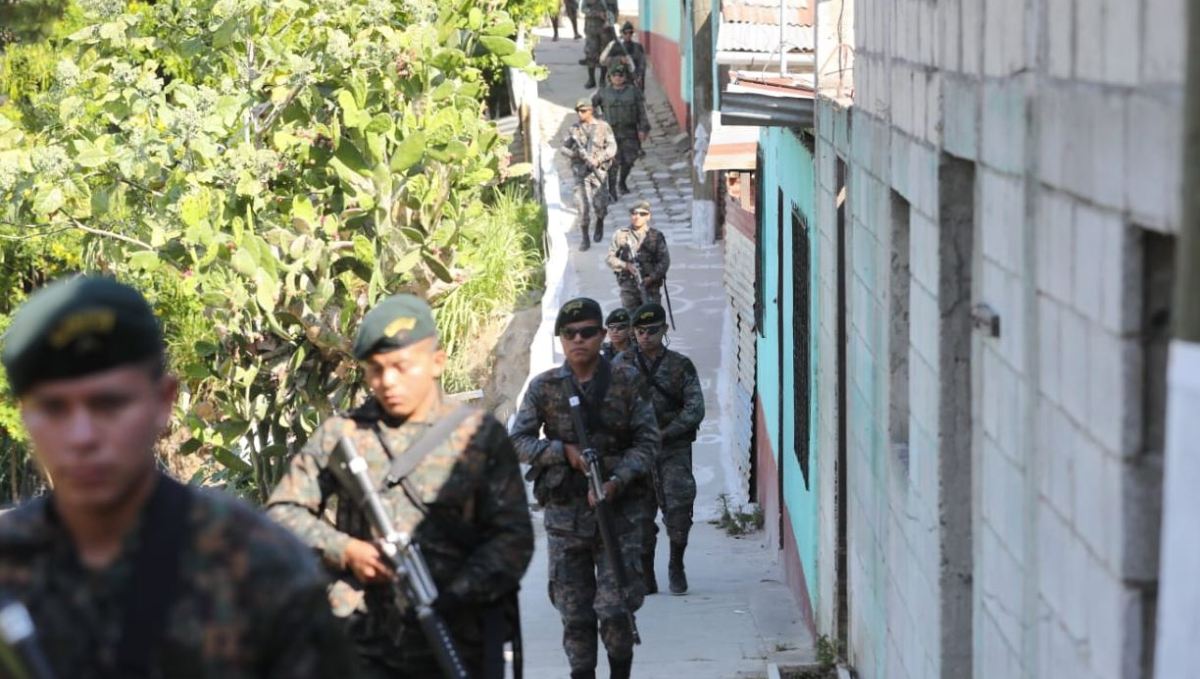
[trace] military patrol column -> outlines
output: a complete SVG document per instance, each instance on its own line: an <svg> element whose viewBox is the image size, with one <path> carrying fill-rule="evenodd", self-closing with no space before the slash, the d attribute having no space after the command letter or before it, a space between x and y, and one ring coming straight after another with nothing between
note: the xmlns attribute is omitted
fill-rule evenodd
<svg viewBox="0 0 1200 679"><path fill-rule="evenodd" d="M697 372L691 360L679 353L666 348L666 312L659 304L649 302L632 314L636 341L634 347L620 356L617 364L636 369L643 397L653 403L661 437L661 451L654 470L655 497L670 541L669 588L673 594L685 594L688 588L684 564L684 555L688 542L697 490L692 468L692 446L705 413L704 398ZM657 590L653 566L657 531L655 512L651 511L643 531L643 569L648 590Z"/></svg>
<svg viewBox="0 0 1200 679"><path fill-rule="evenodd" d="M627 615L639 609L644 595L640 555L646 510L650 502L645 478L652 460L658 455L659 434L651 405L638 394L635 375L627 368L614 367L599 354L604 332L601 308L594 300L583 298L568 301L560 310L554 326L567 359L563 365L537 375L530 383L510 432L521 461L529 465L536 499L543 506L549 555L549 596L563 621L563 643L573 679L594 679L598 653L597 634L607 650L612 679L628 679L632 668L634 639ZM595 495L588 489L588 467L581 448L582 440L572 424L571 398L581 401L588 440L599 458L603 494L611 503L612 526L620 543L620 557L631 581L624 591L618 584L613 564L598 532Z"/></svg>

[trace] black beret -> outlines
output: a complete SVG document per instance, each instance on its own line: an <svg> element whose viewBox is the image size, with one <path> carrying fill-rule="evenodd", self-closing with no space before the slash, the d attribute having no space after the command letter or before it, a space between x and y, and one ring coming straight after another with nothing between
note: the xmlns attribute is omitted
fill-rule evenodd
<svg viewBox="0 0 1200 679"><path fill-rule="evenodd" d="M422 299L410 294L397 294L384 299L368 312L361 323L352 351L355 358L362 360L373 354L403 348L419 341L436 335L436 327L430 306Z"/></svg>
<svg viewBox="0 0 1200 679"><path fill-rule="evenodd" d="M633 319L633 326L639 326L654 325L666 322L666 313L664 309L661 305L654 303L646 303L641 306L634 312Z"/></svg>
<svg viewBox="0 0 1200 679"><path fill-rule="evenodd" d="M565 303L560 309L557 316L555 326L555 334L558 334L563 326L581 321L592 320L603 322L603 315L601 307L596 301L589 298L576 298Z"/></svg>
<svg viewBox="0 0 1200 679"><path fill-rule="evenodd" d="M164 355L164 342L160 325L147 301L137 290L108 277L83 275L57 281L37 291L18 309L6 334L1 357L13 392L19 396L37 383L45 380L78 377Z"/></svg>
<svg viewBox="0 0 1200 679"><path fill-rule="evenodd" d="M619 307L608 314L605 323L607 325L621 325L630 323L630 316L628 311L624 307Z"/></svg>

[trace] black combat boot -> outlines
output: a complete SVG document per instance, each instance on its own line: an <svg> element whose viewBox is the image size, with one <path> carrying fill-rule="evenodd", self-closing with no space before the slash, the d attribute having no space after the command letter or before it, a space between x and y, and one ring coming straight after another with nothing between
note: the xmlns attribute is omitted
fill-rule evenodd
<svg viewBox="0 0 1200 679"><path fill-rule="evenodd" d="M571 671L570 675L570 679L596 679L596 674L594 669L590 670Z"/></svg>
<svg viewBox="0 0 1200 679"><path fill-rule="evenodd" d="M592 235L592 240L599 244L603 237L604 220L601 218L595 220L594 231Z"/></svg>
<svg viewBox="0 0 1200 679"><path fill-rule="evenodd" d="M588 66L587 70L588 76L587 82L585 84L585 88L590 89L596 87L595 70L595 66Z"/></svg>
<svg viewBox="0 0 1200 679"><path fill-rule="evenodd" d="M631 191L627 185L627 180L631 171L631 167L622 166L620 169L620 175L619 182L622 195L630 193Z"/></svg>
<svg viewBox="0 0 1200 679"><path fill-rule="evenodd" d="M685 572L683 560L686 547L686 543L682 543L671 541L670 546L669 577L669 587L672 594L679 595L686 593L688 589L688 585Z"/></svg>
<svg viewBox="0 0 1200 679"><path fill-rule="evenodd" d="M616 659L609 655L608 657L610 669L610 679L629 679L631 676L632 656L624 659Z"/></svg>
<svg viewBox="0 0 1200 679"><path fill-rule="evenodd" d="M646 595L656 594L658 589L654 567L654 554L652 550L649 554L643 554L642 559L643 577Z"/></svg>
<svg viewBox="0 0 1200 679"><path fill-rule="evenodd" d="M611 201L615 202L619 200L619 197L617 191L618 176L617 172L611 172L608 176L608 190Z"/></svg>
<svg viewBox="0 0 1200 679"><path fill-rule="evenodd" d="M582 252L586 251L590 249L590 243L588 229L586 222L581 225L581 243L579 249Z"/></svg>

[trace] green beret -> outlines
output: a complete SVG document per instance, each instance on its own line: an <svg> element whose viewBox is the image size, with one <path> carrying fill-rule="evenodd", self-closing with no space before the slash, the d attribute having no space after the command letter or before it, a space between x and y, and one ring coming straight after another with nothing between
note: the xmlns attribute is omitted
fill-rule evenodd
<svg viewBox="0 0 1200 679"><path fill-rule="evenodd" d="M618 62L608 69L608 76L619 74L628 76L629 72L629 67L623 62Z"/></svg>
<svg viewBox="0 0 1200 679"><path fill-rule="evenodd" d="M622 26L622 32L629 31L633 31L634 27L631 21L626 20Z"/></svg>
<svg viewBox="0 0 1200 679"><path fill-rule="evenodd" d="M630 209L630 213L639 210L652 211L650 203L646 200L642 199L634 203Z"/></svg>
<svg viewBox="0 0 1200 679"><path fill-rule="evenodd" d="M575 110L577 111L581 109L592 109L593 105L592 101L590 97L583 97L578 99L575 106Z"/></svg>
<svg viewBox="0 0 1200 679"><path fill-rule="evenodd" d="M666 322L666 313L663 307L656 303L646 303L641 306L634 312L633 319L633 325L638 327L643 326L659 324Z"/></svg>
<svg viewBox="0 0 1200 679"><path fill-rule="evenodd" d="M603 314L600 305L595 301L589 298L576 298L565 303L560 309L557 316L555 326L555 334L558 334L563 326L582 321L591 320L603 322Z"/></svg>
<svg viewBox="0 0 1200 679"><path fill-rule="evenodd" d="M134 288L107 277L83 275L57 281L37 291L18 309L5 336L3 350L0 355L13 391L18 397L40 381L84 376L123 365L162 356L164 352L163 335L158 321L144 297Z"/></svg>
<svg viewBox="0 0 1200 679"><path fill-rule="evenodd" d="M422 299L410 294L396 294L388 297L381 301L366 314L358 331L352 351L355 358L362 360L374 354L403 348L424 339L436 336L436 327L430 306Z"/></svg>
<svg viewBox="0 0 1200 679"><path fill-rule="evenodd" d="M630 323L630 316L628 311L622 307L618 307L618 308L609 313L604 323L609 326L614 325L622 325Z"/></svg>

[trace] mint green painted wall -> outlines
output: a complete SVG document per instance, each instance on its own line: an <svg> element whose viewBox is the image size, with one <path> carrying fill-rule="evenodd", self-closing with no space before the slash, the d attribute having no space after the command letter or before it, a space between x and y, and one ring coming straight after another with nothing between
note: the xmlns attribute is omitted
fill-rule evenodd
<svg viewBox="0 0 1200 679"><path fill-rule="evenodd" d="M814 158L793 133L783 128L762 128L759 142L764 154L764 170L759 185L762 195L764 306L763 322L766 333L757 342L758 387L771 443L784 477L783 500L787 507L805 577L805 582L814 610L819 606L817 585L818 551L818 511L817 482L821 460L820 451L816 451L817 394L810 375L795 375L794 356L792 275L809 275L809 290L817 290L817 238L810 243L810 261L802 264L793 260L791 214L794 206L806 217L811 230L815 225L814 198ZM795 450L794 380L802 380L809 388L809 485L806 489ZM819 312L816 299L811 299L809 326L815 328ZM810 370L818 364L815 338L810 338ZM783 190L782 225L780 219L779 192ZM785 274L781 290L779 283L780 266ZM781 314L783 322L782 334L779 329ZM781 431L780 408L784 414Z"/></svg>

